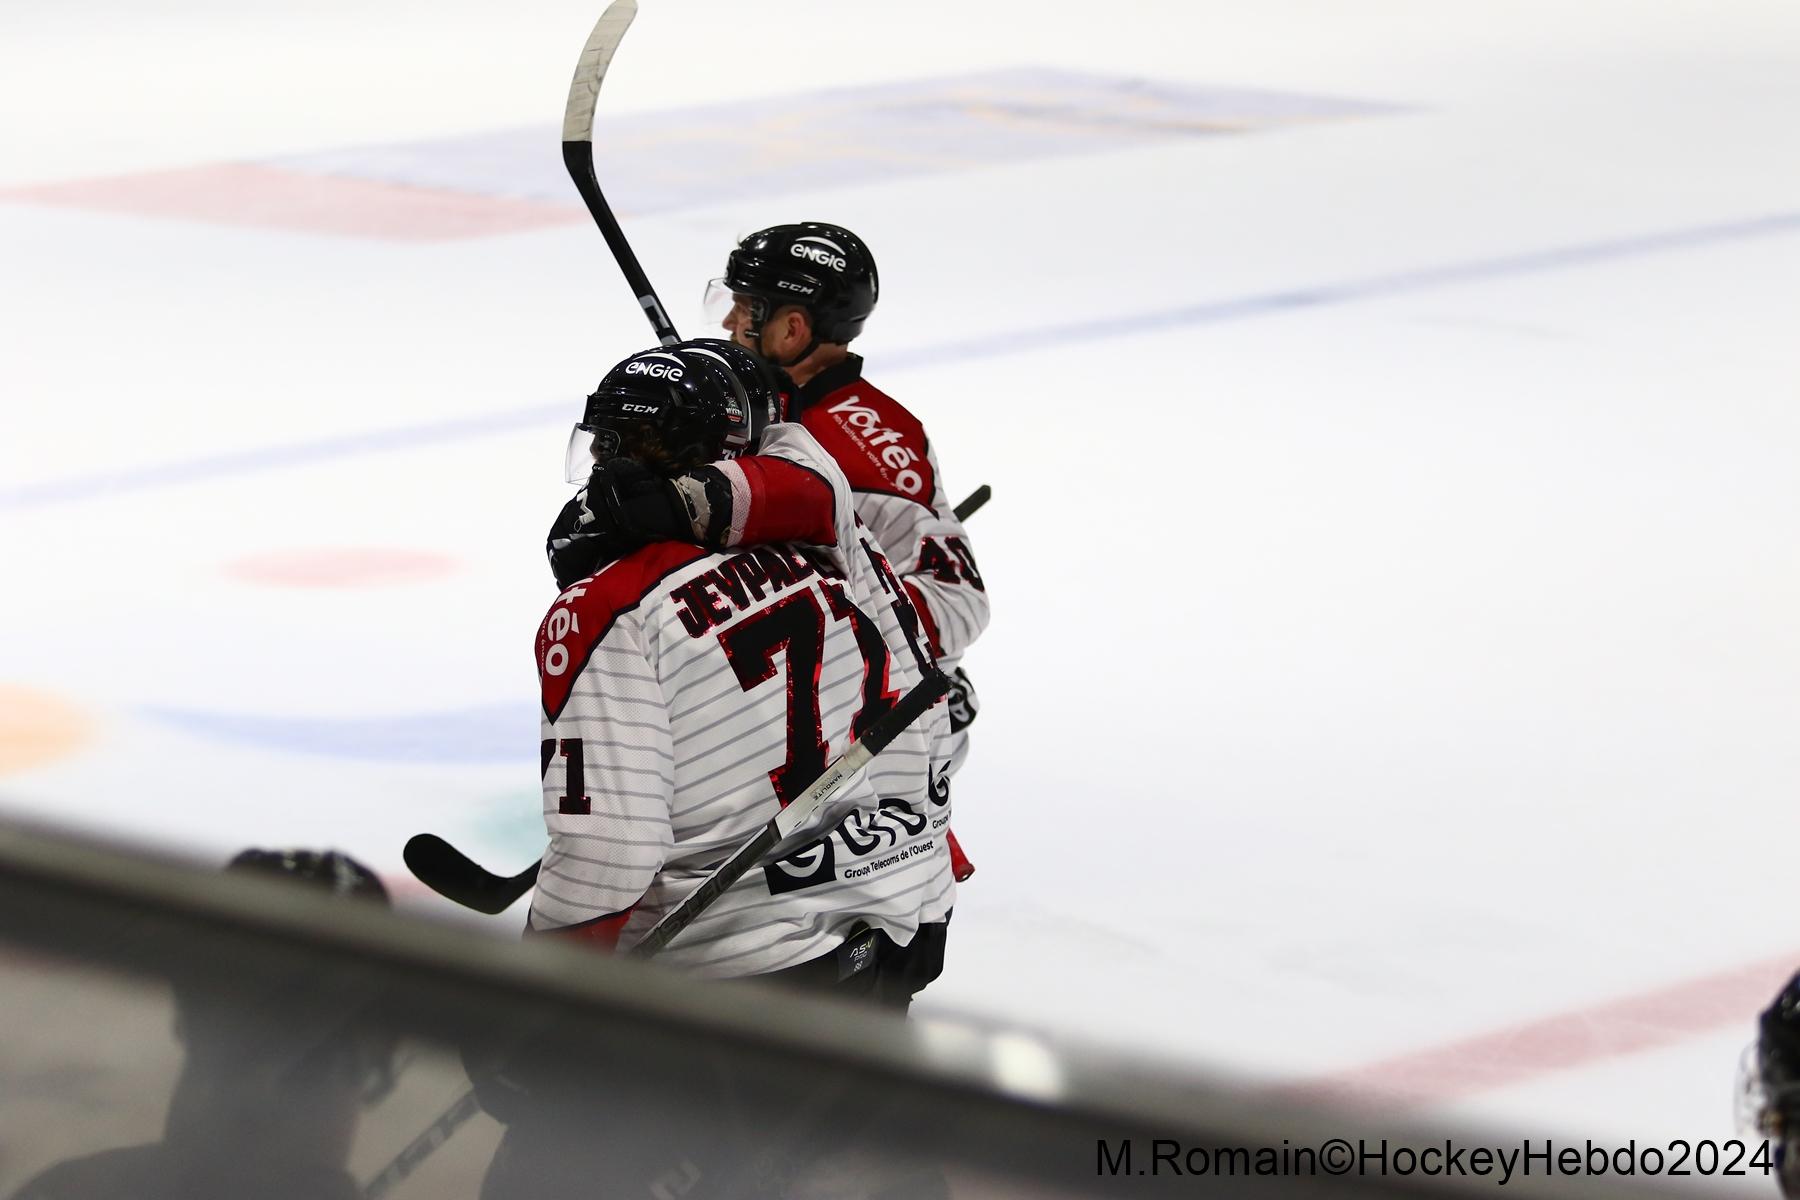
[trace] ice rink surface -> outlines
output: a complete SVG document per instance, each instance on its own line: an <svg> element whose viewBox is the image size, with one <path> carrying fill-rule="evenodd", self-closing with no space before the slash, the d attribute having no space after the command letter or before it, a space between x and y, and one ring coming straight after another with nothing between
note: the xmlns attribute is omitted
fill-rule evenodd
<svg viewBox="0 0 1800 1200"><path fill-rule="evenodd" d="M1443 1117L1618 1141L1730 1136L1732 1071L1756 1013L1800 959L1791 858L1800 781L1800 153L1800 9L1787 0L1125 3L1062 10L1001 0L870 6L648 0L601 93L600 167L640 256L684 333L735 235L779 220L830 219L862 232L880 259L884 299L862 342L870 376L927 422L954 495L988 481L996 498L971 524L996 617L968 662L984 702L955 823L980 871L960 894L949 968L924 1008L980 1014L1169 1061ZM556 159L566 79L598 7L587 4L91 2L0 16L0 396L0 613L0 806L7 813L221 859L244 844L334 844L400 878L402 842L431 828L508 873L539 852L533 633L554 587L541 558L568 425L604 367L652 340Z"/></svg>

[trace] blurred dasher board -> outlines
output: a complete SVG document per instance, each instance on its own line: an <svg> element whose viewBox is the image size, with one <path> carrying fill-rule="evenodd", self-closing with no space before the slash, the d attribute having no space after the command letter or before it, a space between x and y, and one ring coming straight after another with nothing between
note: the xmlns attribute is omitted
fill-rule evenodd
<svg viewBox="0 0 1800 1200"><path fill-rule="evenodd" d="M118 1195L353 1197L378 1176L391 1196L1062 1197L1188 1194L1314 1196L1455 1194L1470 1186L1358 1168L1335 1174L1327 1147L1515 1143L1518 1137L1424 1129L1370 1113L1333 1113L1061 1047L1029 1031L938 1020L908 1022L746 983L711 985L560 944L505 944L269 880L231 876L9 827L0 831L0 997L10 1017L0 1052L0 1195ZM1510 1179L1514 1194L1628 1195L1607 1181L1539 1178ZM506 1126L468 1104L466 1064ZM435 1123L444 1137L417 1141Z"/></svg>

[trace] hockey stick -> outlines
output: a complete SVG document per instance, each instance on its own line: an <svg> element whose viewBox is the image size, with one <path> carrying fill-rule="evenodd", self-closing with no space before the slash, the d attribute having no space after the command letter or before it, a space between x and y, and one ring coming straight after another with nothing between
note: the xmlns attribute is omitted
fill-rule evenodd
<svg viewBox="0 0 1800 1200"><path fill-rule="evenodd" d="M481 1111L477 1094L472 1090L464 1093L430 1126L405 1147L395 1159L364 1186L361 1193L364 1200L377 1200L410 1175L463 1125Z"/></svg>
<svg viewBox="0 0 1800 1200"><path fill-rule="evenodd" d="M847 780L865 766L941 698L949 688L949 678L934 670L905 694L809 786L715 870L626 953L638 957L653 957L750 869L761 856L811 822Z"/></svg>
<svg viewBox="0 0 1800 1200"><path fill-rule="evenodd" d="M916 634L921 622L905 589L883 568L896 595L895 608L921 673L921 679L797 797L773 817L760 832L719 865L683 901L664 915L626 954L644 958L653 957L737 881L764 855L813 821L838 789L948 692L952 682L921 647ZM984 505L992 491L985 483L955 509L959 519Z"/></svg>
<svg viewBox="0 0 1800 1200"><path fill-rule="evenodd" d="M661 920L631 952L646 955L661 949L745 872L755 860L812 818L851 775L858 771L944 694L949 680L934 672L905 694L854 743L756 835L732 854L687 898ZM435 892L463 906L490 915L502 913L535 885L542 860L511 877L503 877L490 873L436 834L421 833L408 840L402 857L413 874Z"/></svg>
<svg viewBox="0 0 1800 1200"><path fill-rule="evenodd" d="M964 521L988 502L992 495L991 487L984 483L976 488L971 494L953 508L953 512L959 522Z"/></svg>
<svg viewBox="0 0 1800 1200"><path fill-rule="evenodd" d="M404 861L415 877L440 895L460 905L488 915L496 915L506 910L535 885L540 863L536 862L514 876L502 877L486 870L436 834L420 833L408 839L403 852Z"/></svg>
<svg viewBox="0 0 1800 1200"><path fill-rule="evenodd" d="M614 0L595 24L583 48L573 76L565 109L562 142L564 164L663 346L680 340L600 189L593 163L592 128L599 90L611 60L637 13L636 0ZM487 872L436 835L420 834L409 840L403 854L409 869L429 887L457 903L492 916L503 911L535 884L537 865L506 879Z"/></svg>
<svg viewBox="0 0 1800 1200"><path fill-rule="evenodd" d="M571 178L594 219L661 344L667 346L681 340L600 189L593 161L593 123L600 86L611 60L637 12L636 0L614 0L595 24L575 69L566 105L562 137L563 160Z"/></svg>
<svg viewBox="0 0 1800 1200"><path fill-rule="evenodd" d="M482 867L442 838L433 834L421 833L408 840L404 852L404 860L414 876L440 895L460 905L488 915L496 915L506 910L535 885L540 863L535 863L519 873L509 877L498 876ZM964 521L984 505L992 495L991 488L984 483L953 509L957 518Z"/></svg>

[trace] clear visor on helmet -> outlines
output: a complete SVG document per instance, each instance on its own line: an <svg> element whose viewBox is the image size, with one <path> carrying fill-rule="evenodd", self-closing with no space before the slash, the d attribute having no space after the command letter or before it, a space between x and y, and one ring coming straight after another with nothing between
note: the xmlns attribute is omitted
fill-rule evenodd
<svg viewBox="0 0 1800 1200"><path fill-rule="evenodd" d="M565 454L565 478L568 483L586 483L596 464L617 456L621 441L619 433L615 430L578 422L573 426Z"/></svg>
<svg viewBox="0 0 1800 1200"><path fill-rule="evenodd" d="M736 291L722 277L709 281L703 299L703 314L707 326L723 330L729 335L735 335L740 328L758 328L767 316L767 301L762 298Z"/></svg>

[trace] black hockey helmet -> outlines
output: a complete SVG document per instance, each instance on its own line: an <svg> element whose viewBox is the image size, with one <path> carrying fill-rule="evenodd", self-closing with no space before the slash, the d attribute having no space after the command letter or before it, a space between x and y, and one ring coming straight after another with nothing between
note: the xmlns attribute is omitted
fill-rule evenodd
<svg viewBox="0 0 1800 1200"><path fill-rule="evenodd" d="M1772 1137L1800 1111L1800 974L1788 982L1776 998L1759 1016L1757 1041L1747 1050L1739 1081L1740 1123L1747 1131L1758 1127Z"/></svg>
<svg viewBox="0 0 1800 1200"><path fill-rule="evenodd" d="M177 1036L185 1048L185 1071L220 1081L206 1093L244 1116L248 1126L346 1099L372 1103L391 1091L396 1077L399 1034L379 1012L383 997L380 983L355 971L323 972L304 958L286 964L262 960L248 973L238 974L227 964L208 971L184 972L173 978ZM387 909L390 897L379 875L341 850L255 849L242 850L229 861L224 873L290 881L313 893L357 901L348 907L366 912L365 903Z"/></svg>
<svg viewBox="0 0 1800 1200"><path fill-rule="evenodd" d="M388 902L388 894L380 878L364 865L346 854L336 851L286 850L278 851L252 848L240 852L227 865L227 871L256 873L289 879L328 890L332 894Z"/></svg>
<svg viewBox="0 0 1800 1200"><path fill-rule="evenodd" d="M793 303L807 312L812 321L815 342L847 343L859 334L878 301L879 281L875 261L867 246L856 234L840 226L815 221L775 226L746 235L729 255L725 276L710 282L705 300L708 319L721 320L741 296L750 304L751 329L758 332L770 315L780 306Z"/></svg>
<svg viewBox="0 0 1800 1200"><path fill-rule="evenodd" d="M572 432L565 464L568 482L585 482L595 464L623 454L670 476L701 464L754 452L767 425L781 419L784 396L794 388L787 375L750 350L720 339L693 339L634 354L611 369L587 400L584 416Z"/></svg>
<svg viewBox="0 0 1800 1200"><path fill-rule="evenodd" d="M1759 1017L1757 1042L1746 1048L1739 1070L1737 1085L1737 1118L1740 1131L1753 1137L1771 1139L1776 1143L1774 1155L1782 1196L1800 1197L1800 975L1796 975Z"/></svg>

